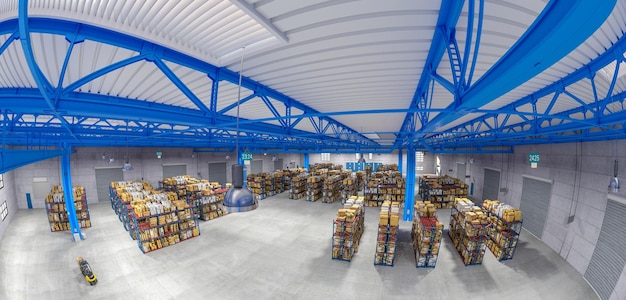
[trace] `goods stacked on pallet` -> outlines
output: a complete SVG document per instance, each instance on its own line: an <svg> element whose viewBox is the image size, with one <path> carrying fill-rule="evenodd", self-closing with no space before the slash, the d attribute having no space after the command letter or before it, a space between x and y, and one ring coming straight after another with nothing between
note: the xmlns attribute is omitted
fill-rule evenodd
<svg viewBox="0 0 626 300"><path fill-rule="evenodd" d="M473 265L482 264L483 259L486 246L489 239L488 232L491 226L487 214L483 213L482 209L466 198L456 198L453 206L451 209L450 226L449 235L454 245L461 257L465 265Z"/></svg>
<svg viewBox="0 0 626 300"><path fill-rule="evenodd" d="M489 220L491 224L491 228L488 232L489 236L488 247L499 261L508 260L513 258L522 228L522 215L520 210L509 205L503 204L496 200L484 200L482 206L483 210L489 215Z"/></svg>
<svg viewBox="0 0 626 300"><path fill-rule="evenodd" d="M290 188L289 199L299 199L305 197L306 193L307 175L304 173L300 173L292 176L290 182Z"/></svg>
<svg viewBox="0 0 626 300"><path fill-rule="evenodd" d="M306 201L316 201L322 198L322 190L324 181L324 177L322 176L311 176L307 178L306 189Z"/></svg>
<svg viewBox="0 0 626 300"><path fill-rule="evenodd" d="M198 204L197 205L199 213L198 212L199 219L206 221L214 219L228 214L228 212L224 209L223 204L225 194L228 189L205 189L200 192L200 195L197 200Z"/></svg>
<svg viewBox="0 0 626 300"><path fill-rule="evenodd" d="M393 266L395 262L395 255L397 239L397 235L399 227L399 208L397 203L393 204L389 201L385 201L381 207L378 231L377 243L374 264L377 265Z"/></svg>
<svg viewBox="0 0 626 300"><path fill-rule="evenodd" d="M381 206L384 201L390 201L399 205L402 206L405 198L406 182L401 173L397 171L388 170L388 171L372 173L368 180L365 194L366 206L375 206L373 207Z"/></svg>
<svg viewBox="0 0 626 300"><path fill-rule="evenodd" d="M332 258L338 260L351 261L353 256L358 250L359 243L364 229L364 215L365 211L363 207L363 200L356 197L352 197L346 201L343 208L338 210L336 218L333 222L332 254Z"/></svg>
<svg viewBox="0 0 626 300"><path fill-rule="evenodd" d="M123 225L125 230L130 230L130 215L132 212L132 208L129 203L134 199L142 199L146 196L154 192L154 190L148 182L142 181L117 181L115 182L111 182L110 187L110 197L113 210L115 211Z"/></svg>
<svg viewBox="0 0 626 300"><path fill-rule="evenodd" d="M356 196L358 193L357 188L356 179L352 177L349 177L342 180L342 188L341 193L342 199L342 203L345 203L346 200L352 196Z"/></svg>
<svg viewBox="0 0 626 300"><path fill-rule="evenodd" d="M271 175L273 176L272 181L273 179L274 194L279 194L285 191L283 182L284 174L281 170L277 170Z"/></svg>
<svg viewBox="0 0 626 300"><path fill-rule="evenodd" d="M266 191L265 178L264 173L261 173L257 174L248 174L247 177L247 185L248 189L252 192L256 200L261 200L266 198Z"/></svg>
<svg viewBox="0 0 626 300"><path fill-rule="evenodd" d="M266 197L270 197L275 195L274 186L273 174L267 173L260 173L259 175L264 177L265 187L265 191Z"/></svg>
<svg viewBox="0 0 626 300"><path fill-rule="evenodd" d="M327 203L331 203L341 198L341 183L342 185L341 175L330 175L324 179L322 191L322 202Z"/></svg>
<svg viewBox="0 0 626 300"><path fill-rule="evenodd" d="M434 203L437 208L450 208L453 204L455 198L463 198L468 196L468 185L463 182L462 180L445 175L440 177L427 175L419 178L419 192L422 200Z"/></svg>
<svg viewBox="0 0 626 300"><path fill-rule="evenodd" d="M355 172L355 179L357 192L359 192L364 191L366 185L365 176L365 172L363 171L359 171Z"/></svg>
<svg viewBox="0 0 626 300"><path fill-rule="evenodd" d="M187 194L187 185L191 184L200 183L200 179L193 178L188 175L179 175L181 176L176 176L168 178L163 179L161 183L162 190L176 193L179 199L186 200Z"/></svg>
<svg viewBox="0 0 626 300"><path fill-rule="evenodd" d="M45 203L46 210L48 215L49 225L52 232L70 230L70 227L67 210L67 205L73 205L66 203L66 202L62 186L56 185L52 187L51 192L46 196ZM74 200L73 204L80 228L87 228L91 227L90 216L85 191L84 187L80 186L73 186L72 191Z"/></svg>
<svg viewBox="0 0 626 300"><path fill-rule="evenodd" d="M439 222L436 216L436 210L433 204L429 203L430 202L417 201L414 207L414 218L412 226L412 236L413 248L416 261L416 267L428 267L433 268L436 266L443 230L443 224Z"/></svg>
<svg viewBox="0 0 626 300"><path fill-rule="evenodd" d="M137 240L140 250L145 253L173 245L177 243L200 235L197 218L189 204L186 201L177 199L177 194L171 192L165 193L153 194L141 200L133 200L131 204L133 211L131 215L133 235Z"/></svg>

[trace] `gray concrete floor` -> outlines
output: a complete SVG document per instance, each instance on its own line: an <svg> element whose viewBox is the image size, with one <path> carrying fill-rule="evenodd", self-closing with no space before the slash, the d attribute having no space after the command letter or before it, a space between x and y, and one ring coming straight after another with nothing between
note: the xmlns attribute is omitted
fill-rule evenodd
<svg viewBox="0 0 626 300"><path fill-rule="evenodd" d="M84 230L87 240L72 243L70 233L49 231L45 210L19 210L0 243L0 299L313 299L585 299L598 298L579 273L552 250L527 232L523 233L514 259L500 263L488 251L482 265L464 267L448 236L444 236L436 269L416 269L411 247L409 222L401 222L397 261L394 267L373 266L378 215L378 208L366 208L366 226L359 250L351 263L331 259L332 220L341 203L328 204L288 199L287 192L261 201L259 209L247 213L231 215L201 223L201 235L182 243L146 254L142 253L118 220L108 203L90 205L93 227ZM74 259L80 255L88 259L100 282L95 286L89 286L82 277ZM448 229L448 210L439 210L440 219Z"/></svg>

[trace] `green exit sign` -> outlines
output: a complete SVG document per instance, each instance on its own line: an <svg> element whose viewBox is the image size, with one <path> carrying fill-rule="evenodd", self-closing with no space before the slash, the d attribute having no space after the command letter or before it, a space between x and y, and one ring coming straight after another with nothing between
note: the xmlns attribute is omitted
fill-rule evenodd
<svg viewBox="0 0 626 300"><path fill-rule="evenodd" d="M248 152L245 152L241 154L242 158L242 160L252 160L252 153Z"/></svg>
<svg viewBox="0 0 626 300"><path fill-rule="evenodd" d="M539 163L540 161L540 154L536 152L530 152L528 158L529 163Z"/></svg>

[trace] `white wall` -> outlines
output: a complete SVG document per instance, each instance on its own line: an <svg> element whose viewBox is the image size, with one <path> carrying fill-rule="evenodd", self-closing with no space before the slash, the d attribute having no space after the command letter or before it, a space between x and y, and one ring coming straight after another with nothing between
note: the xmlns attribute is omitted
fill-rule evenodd
<svg viewBox="0 0 626 300"><path fill-rule="evenodd" d="M607 202L608 185L613 173L614 160L618 160L620 169L618 175L619 179L626 180L626 154L623 150L626 146L626 141L602 141L581 143L523 146L515 147L515 154L471 155L475 160L475 164L467 164L467 173L475 184L474 195L480 199L482 195L483 179L485 167L501 170L501 180L500 187L506 187L508 191L499 193L499 200L519 208L522 192L522 174L553 180L553 185L549 210L547 219L541 240L558 253L580 273L584 274L589 264L600 232ZM454 176L456 172L457 162L467 162L470 155L442 155L442 173ZM617 284L614 294L617 298L626 296L626 268ZM537 169L532 169L528 161L529 152L540 152L540 162ZM576 217L572 223L566 223L570 213ZM626 185L622 185L620 196L626 195Z"/></svg>
<svg viewBox="0 0 626 300"><path fill-rule="evenodd" d="M0 240L1 240L9 224L16 213L18 208L17 201L15 194L14 182L15 182L14 176L14 172L11 171L3 174L4 187L0 191L0 204L6 201L7 203L8 213L7 217L2 221L0 217Z"/></svg>
<svg viewBox="0 0 626 300"><path fill-rule="evenodd" d="M130 171L124 171L124 180L145 180L151 183L154 187L158 187L158 182L163 179L162 165L179 164L187 164L187 174L193 177L204 179L208 179L208 162L227 162L227 179L231 181L231 165L237 162L234 153L201 152L192 157L193 151L189 148L128 148L128 156L134 169ZM93 203L103 201L109 201L109 199L97 199L95 172L96 168L105 168L116 167L121 168L125 161L127 151L125 147L77 147L71 157L72 184L85 186L88 202ZM11 185L13 192L13 198L17 200L17 206L22 209L27 208L26 193L33 195L33 179L46 180L49 186L61 184L60 173L60 158L53 158L22 167L13 171L15 178L14 182L10 184L5 179L5 185ZM271 154L265 156L261 153L253 153L254 159L263 159L263 172L270 172L275 171ZM293 160L296 165L302 165L301 154L276 154L276 158L282 158L286 164ZM33 208L44 208L43 199L33 199ZM161 160L156 157L157 150L163 153ZM114 163L109 163L110 157L114 157ZM231 159L226 159L227 154ZM104 154L105 159L101 159ZM0 191L1 194L5 189Z"/></svg>

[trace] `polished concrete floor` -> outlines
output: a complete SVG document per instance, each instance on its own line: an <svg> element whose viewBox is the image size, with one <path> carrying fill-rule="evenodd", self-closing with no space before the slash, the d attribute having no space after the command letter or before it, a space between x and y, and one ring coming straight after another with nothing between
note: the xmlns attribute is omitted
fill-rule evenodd
<svg viewBox="0 0 626 300"><path fill-rule="evenodd" d="M410 241L410 222L401 222L398 256L394 267L373 266L378 209L367 208L365 218L366 226L359 250L351 263L331 259L332 220L340 203L329 204L288 199L287 192L261 201L259 209L244 214L233 214L201 224L201 235L182 243L146 254L142 253L118 220L108 203L90 205L93 227L85 230L86 240L72 243L70 233L50 232L44 209L18 211L0 244L0 299L552 299L597 299L596 295L579 273L548 247L525 231L522 235L514 260L500 263L488 252L482 265L464 267L447 236L443 240L436 269L416 269ZM97 286L89 286L82 277L74 260L79 255L87 258L98 277ZM448 210L439 210L440 220L448 227Z"/></svg>

